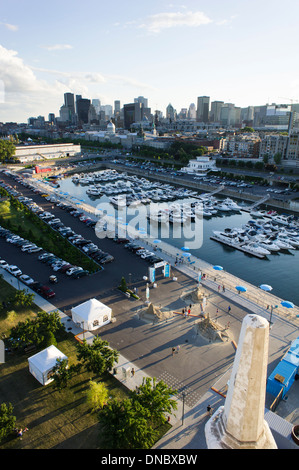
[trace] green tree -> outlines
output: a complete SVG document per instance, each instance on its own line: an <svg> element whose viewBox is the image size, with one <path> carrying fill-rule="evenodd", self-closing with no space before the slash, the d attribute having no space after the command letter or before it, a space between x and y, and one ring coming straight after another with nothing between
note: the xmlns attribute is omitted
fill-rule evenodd
<svg viewBox="0 0 299 470"><path fill-rule="evenodd" d="M108 448L119 449L150 449L157 438L157 431L148 425L151 417L150 411L142 406L138 401L134 401L126 399L121 402L114 400L108 403L99 414L99 419L101 426L101 435L103 444Z"/></svg>
<svg viewBox="0 0 299 470"><path fill-rule="evenodd" d="M127 285L126 281L124 277L121 278L120 290L124 292L128 291L127 290Z"/></svg>
<svg viewBox="0 0 299 470"><path fill-rule="evenodd" d="M153 421L157 424L161 424L165 422L165 413L171 413L172 411L177 409L177 401L171 397L177 394L177 390L171 388L162 381L157 382L155 378L144 378L142 385L138 387L138 389L131 392L130 395L133 401L136 401L150 412Z"/></svg>
<svg viewBox="0 0 299 470"><path fill-rule="evenodd" d="M282 154L279 152L275 154L274 157L274 161L276 165L279 165L281 162L282 158Z"/></svg>
<svg viewBox="0 0 299 470"><path fill-rule="evenodd" d="M0 406L0 441L12 433L15 428L16 424L16 418L13 414L13 407L11 403L2 403Z"/></svg>
<svg viewBox="0 0 299 470"><path fill-rule="evenodd" d="M9 338L14 347L21 348L29 344L34 344L38 346L43 346L48 339L50 333L56 334L64 330L64 327L61 322L58 312L47 313L42 311L37 314L36 318L32 319L27 319L23 322L19 322L16 326L11 329Z"/></svg>
<svg viewBox="0 0 299 470"><path fill-rule="evenodd" d="M54 367L52 371L53 375L52 374L54 388L60 391L61 390L67 386L69 381L72 377L80 372L81 368L81 364L79 364L68 366L68 360L66 359L58 359L56 360L56 364Z"/></svg>
<svg viewBox="0 0 299 470"><path fill-rule="evenodd" d="M89 384L89 388L86 396L87 402L90 406L92 410L92 412L98 411L98 410L103 408L107 403L109 395L109 392L105 384L100 382L98 383L94 381L90 380Z"/></svg>
<svg viewBox="0 0 299 470"><path fill-rule="evenodd" d="M15 156L15 151L16 149L13 143L9 141L5 140L0 140L0 161L3 162L13 159L14 154Z"/></svg>
<svg viewBox="0 0 299 470"><path fill-rule="evenodd" d="M87 343L85 338L82 343L77 343L77 359L82 362L86 366L87 370L100 375L107 371L111 370L115 362L117 363L119 354L117 351L109 347L109 343L98 336L96 336L91 344Z"/></svg>

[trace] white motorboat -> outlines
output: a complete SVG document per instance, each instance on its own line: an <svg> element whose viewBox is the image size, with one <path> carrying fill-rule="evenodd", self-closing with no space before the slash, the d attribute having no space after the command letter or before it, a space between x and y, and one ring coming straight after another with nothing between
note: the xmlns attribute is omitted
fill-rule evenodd
<svg viewBox="0 0 299 470"><path fill-rule="evenodd" d="M280 249L285 250L294 250L297 248L293 246L280 239L277 237L270 237L271 242L272 241L280 247Z"/></svg>
<svg viewBox="0 0 299 470"><path fill-rule="evenodd" d="M214 236L220 241L233 245L239 245L240 243L239 239L238 238L238 233L235 231L213 231Z"/></svg>
<svg viewBox="0 0 299 470"><path fill-rule="evenodd" d="M254 242L250 242L250 243L243 245L242 248L247 251L246 252L254 254L256 254L264 256L269 255L271 252L269 250L262 247L258 244Z"/></svg>
<svg viewBox="0 0 299 470"><path fill-rule="evenodd" d="M126 199L126 197L124 196L118 195L120 196L115 196L109 197L110 202L115 206L121 207L125 207L127 202Z"/></svg>
<svg viewBox="0 0 299 470"><path fill-rule="evenodd" d="M276 238L282 241L295 247L299 247L299 240L297 240L282 233L279 233Z"/></svg>
<svg viewBox="0 0 299 470"><path fill-rule="evenodd" d="M216 205L216 208L222 212L229 212L231 210L227 205L223 203L220 203Z"/></svg>
<svg viewBox="0 0 299 470"><path fill-rule="evenodd" d="M290 222L289 217L280 215L275 215L271 217L274 222L284 225L288 225Z"/></svg>
<svg viewBox="0 0 299 470"><path fill-rule="evenodd" d="M272 252L276 252L280 251L280 247L275 243L272 241L268 240L266 236L262 235L260 235L256 237L256 241L261 247L266 249Z"/></svg>
<svg viewBox="0 0 299 470"><path fill-rule="evenodd" d="M230 210L235 211L237 212L241 210L241 208L236 202L229 198L227 198L222 202L230 208Z"/></svg>

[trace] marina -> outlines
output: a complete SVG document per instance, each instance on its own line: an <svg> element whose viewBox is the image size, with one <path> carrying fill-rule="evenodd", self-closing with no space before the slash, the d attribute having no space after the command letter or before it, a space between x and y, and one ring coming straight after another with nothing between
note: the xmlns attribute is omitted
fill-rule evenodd
<svg viewBox="0 0 299 470"><path fill-rule="evenodd" d="M179 249L190 241L183 236L173 237L173 232L179 224L183 228L189 227L192 234L199 217L203 219L203 241L202 246L189 250L193 257L211 264L221 263L228 272L255 285L266 282L272 285L275 292L282 298L287 298L299 305L299 300L296 285L299 250L297 246L287 244L283 237L283 229L292 232L293 244L298 240L298 222L294 216L279 214L274 210L268 210L265 205L250 204L241 200L237 202L229 198L221 197L221 187L210 193L202 193L136 176L113 170L102 170L91 174L83 180L90 183L80 183L81 174L59 180L60 188L53 188L50 182L40 181L45 189L51 190L52 200L59 199L72 202L92 214L101 203L110 203L117 217L125 223L129 223L132 218L128 213L127 209L147 207L148 213L138 226L142 229L140 238L149 232L150 224L155 225L157 232L156 237L177 249L178 254L182 254ZM222 232L236 229L240 242L232 241L225 243L215 236L214 232ZM95 186L100 193L100 196L93 196L86 191ZM269 253L257 253L253 244L257 244ZM246 246L245 241L251 243L250 247ZM243 240L241 236L249 238ZM190 262L185 258L185 263Z"/></svg>

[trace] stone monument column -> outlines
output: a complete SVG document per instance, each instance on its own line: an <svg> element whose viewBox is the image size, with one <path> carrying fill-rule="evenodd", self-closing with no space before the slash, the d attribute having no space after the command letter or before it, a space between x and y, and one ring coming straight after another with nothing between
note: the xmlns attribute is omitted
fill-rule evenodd
<svg viewBox="0 0 299 470"><path fill-rule="evenodd" d="M226 398L224 406L218 408L205 426L205 434L208 448L249 449L273 449L277 447L268 425L264 419L269 339L269 324L267 320L257 315L249 314L243 320L240 336Z"/></svg>

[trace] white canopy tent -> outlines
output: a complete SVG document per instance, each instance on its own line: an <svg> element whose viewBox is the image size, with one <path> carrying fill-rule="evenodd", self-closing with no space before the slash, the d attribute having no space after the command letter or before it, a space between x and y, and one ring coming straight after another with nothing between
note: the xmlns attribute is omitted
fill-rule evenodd
<svg viewBox="0 0 299 470"><path fill-rule="evenodd" d="M85 330L91 331L97 329L102 326L108 324L111 320L112 311L109 307L104 304L93 298L71 309L72 314L72 318L75 323Z"/></svg>
<svg viewBox="0 0 299 470"><path fill-rule="evenodd" d="M53 345L52 345L47 348L28 358L29 370L34 377L43 385L46 385L53 381L51 377L53 368L57 365L56 359L69 359Z"/></svg>

